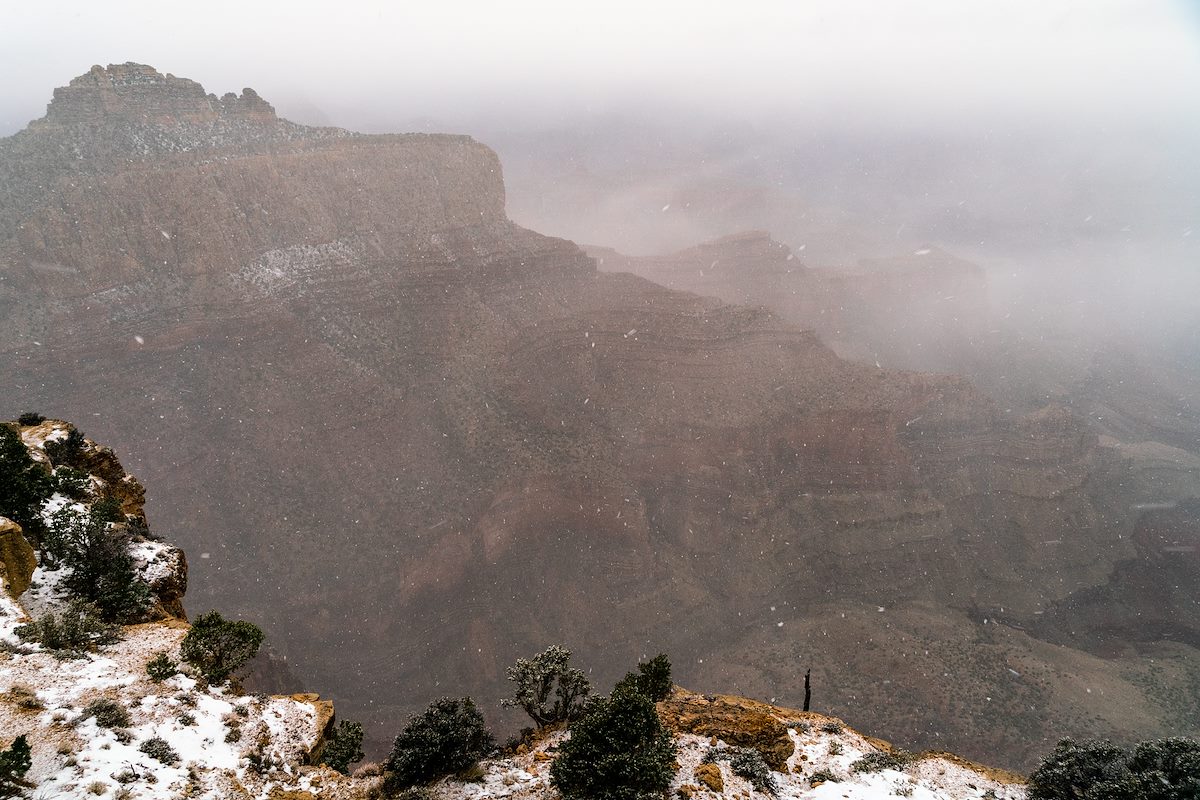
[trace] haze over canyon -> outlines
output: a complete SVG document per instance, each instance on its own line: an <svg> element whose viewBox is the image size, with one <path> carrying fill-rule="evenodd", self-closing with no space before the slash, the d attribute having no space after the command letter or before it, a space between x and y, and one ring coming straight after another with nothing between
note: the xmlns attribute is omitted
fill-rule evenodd
<svg viewBox="0 0 1200 800"><path fill-rule="evenodd" d="M552 642L567 642L605 684L649 653L670 652L679 684L798 704L811 666L818 708L910 748L945 748L998 765L1027 770L1060 736L1194 736L1200 726L1200 616L1196 615L1200 535L1200 327L1187 291L1123 294L1099 272L1079 295L1093 312L1124 296L1124 313L1100 319L1054 305L1069 289L1047 259L1009 269L1033 250L1023 226L985 209L972 219L884 198L868 209L858 193L810 201L834 182L778 140L700 135L655 150L635 125L598 142L584 125L498 136L497 149L516 151L517 190L505 188L507 161L478 139L445 133L365 134L289 122L252 89L217 97L193 81L130 62L93 68L56 90L44 116L0 142L0 377L5 407L68 419L113 448L149 488L147 515L192 557L189 612L212 608L258 621L297 679L332 695L341 713L366 721L377 748L405 716L441 694L472 693L490 713L506 690L504 667ZM1185 256L1192 244L1168 217L1138 257L1163 257L1153 285L1191 287ZM1063 259L1106 247L1120 230L1078 234L1062 213L1041 232ZM762 178L783 169L813 176L808 197ZM722 148L749 144L761 158L719 158Z"/></svg>

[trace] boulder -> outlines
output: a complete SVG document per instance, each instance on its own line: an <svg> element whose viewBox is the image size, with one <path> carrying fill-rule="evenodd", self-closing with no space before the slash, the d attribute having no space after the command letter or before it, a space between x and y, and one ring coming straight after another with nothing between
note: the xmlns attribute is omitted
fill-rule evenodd
<svg viewBox="0 0 1200 800"><path fill-rule="evenodd" d="M24 536L21 526L5 517L0 517L0 578L4 583L10 597L16 599L28 588L37 563L35 552Z"/></svg>
<svg viewBox="0 0 1200 800"><path fill-rule="evenodd" d="M795 748L785 724L770 713L769 706L742 698L728 696L696 695L677 689L669 698L658 704L658 711L664 725L678 734L684 733L712 737L732 745L752 748L758 751L770 768L776 771L786 771L787 763Z"/></svg>

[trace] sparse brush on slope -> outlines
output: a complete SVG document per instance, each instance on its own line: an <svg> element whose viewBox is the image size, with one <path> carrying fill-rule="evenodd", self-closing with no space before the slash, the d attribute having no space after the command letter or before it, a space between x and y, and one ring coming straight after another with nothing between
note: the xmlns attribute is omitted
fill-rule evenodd
<svg viewBox="0 0 1200 800"><path fill-rule="evenodd" d="M733 773L747 780L758 790L772 795L776 791L777 785L769 767L759 752L753 748L741 747L715 747L709 749L702 758L702 763L714 763L727 760Z"/></svg>
<svg viewBox="0 0 1200 800"><path fill-rule="evenodd" d="M111 698L103 697L92 701L85 706L80 721L93 718L98 726L106 728L122 728L131 725L131 718L129 712L117 701Z"/></svg>
<svg viewBox="0 0 1200 800"><path fill-rule="evenodd" d="M113 643L119 639L120 629L103 621L94 606L79 600L74 600L58 614L48 612L30 624L19 626L14 631L21 640L39 643L59 657L77 657L95 647Z"/></svg>

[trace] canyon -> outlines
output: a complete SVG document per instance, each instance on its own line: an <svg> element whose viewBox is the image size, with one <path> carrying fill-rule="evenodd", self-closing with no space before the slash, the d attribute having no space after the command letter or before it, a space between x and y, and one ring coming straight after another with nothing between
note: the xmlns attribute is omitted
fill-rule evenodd
<svg viewBox="0 0 1200 800"><path fill-rule="evenodd" d="M901 321L893 279L934 261L974 293L971 267L939 250L885 266L869 281L813 269L793 306L775 307L769 282L741 297L723 297L724 284L679 279L697 263L768 272L805 268L767 234L744 235L649 265L525 229L508 219L501 163L491 149L462 135L364 135L285 122L252 90L218 99L193 82L128 63L95 68L56 92L45 117L0 143L0 374L9 416L27 409L76 421L88 435L111 444L151 488L146 504L158 527L191 554L190 611L215 607L260 623L302 684L322 687L347 716L365 721L377 751L407 715L443 693L470 693L494 709L512 660L561 640L606 684L647 654L670 652L680 683L797 704L806 667L812 667L818 708L911 748L948 748L987 762L1025 770L1063 734L1139 738L1196 732L1200 717L1192 687L1200 661L1192 640L1117 636L1100 649L1050 631L1088 592L1120 579L1121 564L1158 556L1134 535L1144 504L1173 504L1200 495L1200 467L1186 425L1165 443L1133 412L1123 430L1098 429L1068 401L1009 408L958 375L897 369L845 358L827 342L833 331L867 329L876 341ZM824 308L839 310L828 326L804 320ZM1170 566L1194 578L1195 561Z"/></svg>

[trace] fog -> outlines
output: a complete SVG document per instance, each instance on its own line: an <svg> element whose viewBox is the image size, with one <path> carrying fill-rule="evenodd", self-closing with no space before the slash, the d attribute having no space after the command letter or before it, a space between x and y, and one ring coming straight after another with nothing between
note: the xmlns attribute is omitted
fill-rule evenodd
<svg viewBox="0 0 1200 800"><path fill-rule="evenodd" d="M209 3L185 10L155 2L11 7L0 35L0 65L10 77L0 98L0 134L10 134L43 113L50 91L96 63L141 62L200 81L216 95L251 85L289 119L366 131L433 130L470 133L496 149L504 161L513 219L538 230L637 254L670 251L746 227L763 227L813 261L838 266L934 241L993 270L998 301L1009 303L1028 291L1013 275L1049 280L1059 305L1067 296L1133 330L1186 321L1196 285L1194 220L1200 219L1200 14L1185 2L1024 2L987 4L928 0L900 5L863 2L763 3L741 8L712 3L438 3ZM756 210L736 214L660 212L675 197L726 193L733 187L771 191ZM816 224L795 222L801 207Z"/></svg>
<svg viewBox="0 0 1200 800"><path fill-rule="evenodd" d="M1018 118L1034 129L1043 121L1095 124L1195 124L1200 55L1195 8L1185 2L1047 2L967 3L933 0L897 5L866 2L758 3L745 8L713 3L551 3L414 3L216 2L185 9L144 0L130 0L97 6L66 3L8 7L0 42L0 61L9 77L0 114L0 132L12 132L44 108L47 86L61 85L91 64L135 60L200 81L217 94L251 85L286 111L306 106L341 124L383 125L404 117L437 116L457 125L485 113L503 116L512 127L534 127L580 111L703 109L719 118L801 122L822 117L878 128L959 129Z"/></svg>

